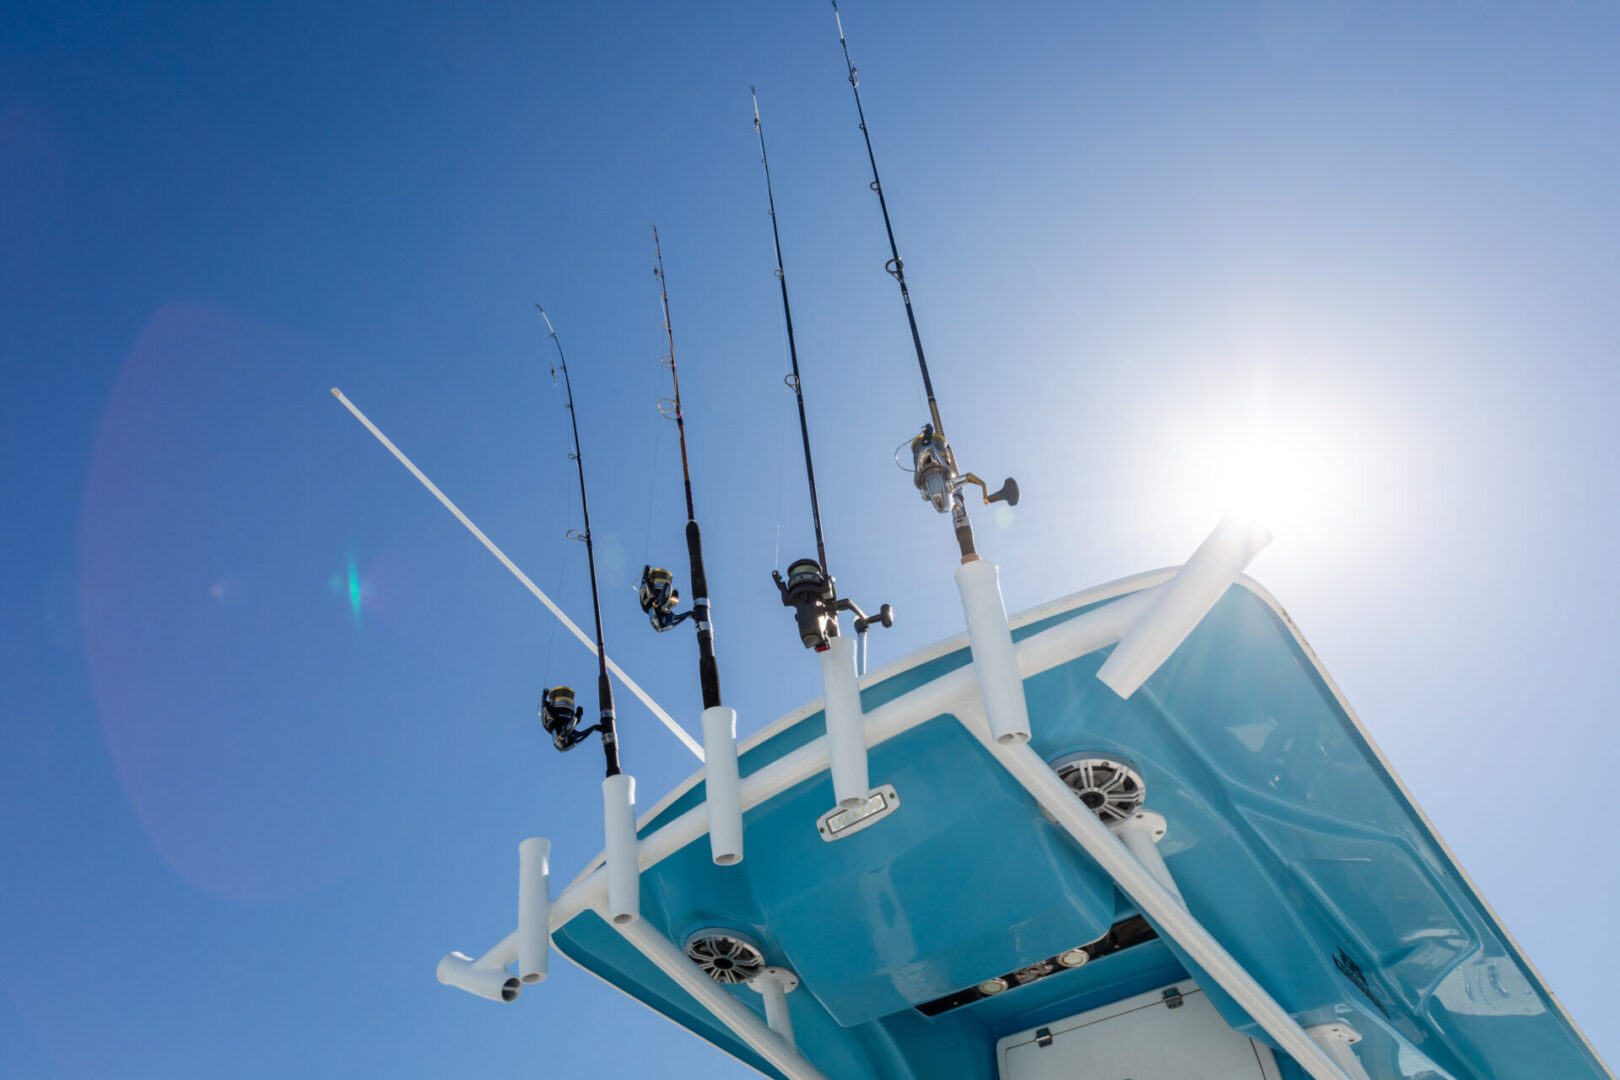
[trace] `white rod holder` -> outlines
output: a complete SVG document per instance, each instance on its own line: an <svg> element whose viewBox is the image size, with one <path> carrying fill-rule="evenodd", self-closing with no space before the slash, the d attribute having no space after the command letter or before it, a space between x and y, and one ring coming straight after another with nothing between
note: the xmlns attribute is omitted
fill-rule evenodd
<svg viewBox="0 0 1620 1080"><path fill-rule="evenodd" d="M797 1049L762 1022L756 1014L712 979L684 953L646 920L620 924L615 927L626 940L694 998L740 1039L763 1057L789 1080L827 1080Z"/></svg>
<svg viewBox="0 0 1620 1080"><path fill-rule="evenodd" d="M1166 889L1027 744L1002 744L990 736L986 719L977 706L965 704L955 711L961 723L995 756L1004 768L1104 871L1163 934L1183 949L1257 1024L1315 1080L1353 1080L1349 1075L1190 913L1176 895Z"/></svg>
<svg viewBox="0 0 1620 1080"><path fill-rule="evenodd" d="M800 981L793 972L785 968L771 966L764 968L759 974L748 980L748 985L763 996L768 1027L791 1046L796 1046L786 995L796 989Z"/></svg>
<svg viewBox="0 0 1620 1080"><path fill-rule="evenodd" d="M1123 698L1129 698L1174 652L1269 541L1272 534L1246 519L1228 514L1171 579L1156 590L1152 605L1131 624L1114 650L1098 671L1098 678Z"/></svg>
<svg viewBox="0 0 1620 1080"><path fill-rule="evenodd" d="M1305 1031L1337 1063L1352 1080L1371 1080L1353 1048L1362 1038L1359 1032L1340 1021L1312 1026Z"/></svg>
<svg viewBox="0 0 1620 1080"><path fill-rule="evenodd" d="M519 844L519 895L517 929L518 937L518 976L523 983L534 983L546 979L549 953L550 914L549 869L550 841L542 838L527 838Z"/></svg>
<svg viewBox="0 0 1620 1080"><path fill-rule="evenodd" d="M1163 815L1149 810L1139 810L1129 818L1109 826L1126 847L1159 883L1185 908L1186 904L1157 846L1167 833L1167 822Z"/></svg>
<svg viewBox="0 0 1620 1080"><path fill-rule="evenodd" d="M847 809L864 806L870 793L865 725L861 707L855 663L856 644L851 639L839 636L831 638L827 648L820 653L822 668L824 693L823 697L827 744L835 799L838 806Z"/></svg>
<svg viewBox="0 0 1620 1080"><path fill-rule="evenodd" d="M997 567L989 561L978 559L960 564L955 573L963 607L975 676L993 736L999 744L1016 744L1028 741L1031 736L1030 724L1016 652L1005 611Z"/></svg>
<svg viewBox="0 0 1620 1080"><path fill-rule="evenodd" d="M638 918L640 898L638 852L635 813L635 781L629 774L620 773L605 778L602 786L604 801L604 820L608 907L611 920L616 924L634 923Z"/></svg>
<svg viewBox="0 0 1620 1080"><path fill-rule="evenodd" d="M704 778L712 860L716 865L729 866L742 862L744 850L741 793L736 736L736 711L728 707L716 706L704 710L701 719L705 753Z"/></svg>
<svg viewBox="0 0 1620 1080"><path fill-rule="evenodd" d="M518 978L509 974L504 967L486 966L459 952L452 952L441 959L436 970L439 982L494 1001L511 1003L520 995L522 985Z"/></svg>

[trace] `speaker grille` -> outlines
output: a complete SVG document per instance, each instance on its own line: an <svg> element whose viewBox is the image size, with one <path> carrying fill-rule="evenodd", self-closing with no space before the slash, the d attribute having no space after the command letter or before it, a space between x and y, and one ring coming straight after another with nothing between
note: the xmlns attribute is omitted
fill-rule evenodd
<svg viewBox="0 0 1620 1080"><path fill-rule="evenodd" d="M695 932L685 941L686 954L715 981L725 984L736 984L744 982L756 975L764 968L764 956L758 944L748 937L726 929L710 928Z"/></svg>
<svg viewBox="0 0 1620 1080"><path fill-rule="evenodd" d="M1052 763L1057 774L1096 815L1106 825L1126 820L1142 807L1145 799L1145 785L1140 775L1125 762L1093 755L1075 755Z"/></svg>

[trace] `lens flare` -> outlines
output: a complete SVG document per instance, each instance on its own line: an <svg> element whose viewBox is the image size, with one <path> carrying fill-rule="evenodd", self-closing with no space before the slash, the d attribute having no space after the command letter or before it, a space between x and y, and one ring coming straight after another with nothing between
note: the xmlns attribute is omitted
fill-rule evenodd
<svg viewBox="0 0 1620 1080"><path fill-rule="evenodd" d="M351 552L348 557L347 570L347 589L354 621L358 625L361 618L361 588L355 556Z"/></svg>

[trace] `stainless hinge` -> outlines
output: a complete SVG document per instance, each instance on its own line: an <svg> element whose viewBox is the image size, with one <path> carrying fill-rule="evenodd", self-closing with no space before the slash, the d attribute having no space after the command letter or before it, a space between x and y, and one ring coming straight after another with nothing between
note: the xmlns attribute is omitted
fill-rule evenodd
<svg viewBox="0 0 1620 1080"><path fill-rule="evenodd" d="M1175 987L1171 987L1164 990L1162 995L1164 1003L1168 1009L1179 1009L1184 1004L1183 997L1179 989Z"/></svg>

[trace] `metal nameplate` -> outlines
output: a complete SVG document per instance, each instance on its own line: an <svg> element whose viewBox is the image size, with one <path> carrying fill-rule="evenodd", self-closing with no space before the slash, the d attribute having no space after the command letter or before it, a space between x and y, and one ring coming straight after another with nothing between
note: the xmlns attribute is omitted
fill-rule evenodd
<svg viewBox="0 0 1620 1080"><path fill-rule="evenodd" d="M818 831L824 841L836 841L854 834L874 824L898 809L900 802L895 788L891 785L882 785L872 790L865 805L851 809L834 808L821 816L817 823Z"/></svg>

